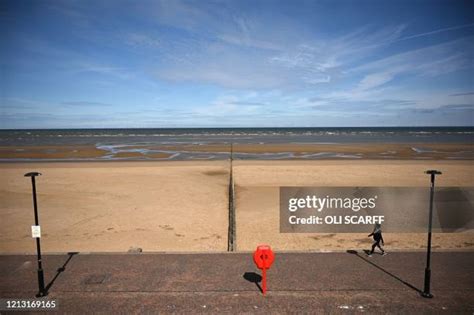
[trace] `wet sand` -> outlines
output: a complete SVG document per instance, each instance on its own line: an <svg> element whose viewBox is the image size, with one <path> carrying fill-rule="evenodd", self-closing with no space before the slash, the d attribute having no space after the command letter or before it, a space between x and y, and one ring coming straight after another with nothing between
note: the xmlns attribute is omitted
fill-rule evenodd
<svg viewBox="0 0 474 315"><path fill-rule="evenodd" d="M31 146L11 147L5 146L0 148L0 159L50 159L59 158L63 159L98 158L106 155L107 151L98 149L94 146Z"/></svg>
<svg viewBox="0 0 474 315"><path fill-rule="evenodd" d="M30 228L33 222L30 179L22 176L29 171L38 171L44 174L37 181L40 218L43 236L42 243L44 252L93 251L125 252L131 247L139 247L146 251L225 251L227 247L229 161L177 161L173 162L158 162L0 163L0 252L35 252L35 247ZM279 202L278 187L286 186L427 186L430 180L422 173L427 169L435 168L444 171L437 181L437 186L474 186L474 165L469 161L397 161L366 160L332 161L234 161L234 174L236 190L237 250L253 250L259 243L267 243L277 250L339 250L367 248L372 241L364 234L279 234ZM436 249L474 249L474 232L435 234L432 245ZM387 249L420 249L426 245L425 235L389 234L386 237Z"/></svg>
<svg viewBox="0 0 474 315"><path fill-rule="evenodd" d="M245 159L266 158L265 154L282 154L281 158L288 159L366 159L474 159L474 144L432 144L420 143L398 144L354 144L233 144L233 152L240 158ZM211 145L150 145L112 146L49 146L36 146L0 147L0 159L11 161L18 159L48 160L55 159L100 159L104 160L117 159L147 159L151 160L188 159L193 153L208 154L210 159L227 159L230 152L230 145L224 144L215 144Z"/></svg>
<svg viewBox="0 0 474 315"><path fill-rule="evenodd" d="M356 143L348 144L335 144L233 144L233 151L236 153L281 153L290 152L295 153L296 158L307 154L328 153L330 152L351 155L360 154L360 158L372 158L379 155L400 158L410 158L417 154L422 154L421 156L434 158L441 157L445 154L474 150L474 145L466 144L427 144L423 143L401 144L366 144L368 143L360 144ZM173 151L215 152L229 152L230 145L183 145L181 146L162 146L158 148ZM416 151L417 148L422 148L421 152Z"/></svg>

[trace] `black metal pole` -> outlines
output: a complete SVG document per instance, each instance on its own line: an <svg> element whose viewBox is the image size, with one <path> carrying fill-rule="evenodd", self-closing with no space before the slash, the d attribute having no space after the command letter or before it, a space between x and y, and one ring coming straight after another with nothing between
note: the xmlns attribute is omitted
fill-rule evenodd
<svg viewBox="0 0 474 315"><path fill-rule="evenodd" d="M37 257L38 264L38 268L37 272L38 280L39 291L36 295L36 297L42 297L48 294L45 288L44 279L44 275L42 267L41 246L40 241L40 237L36 237ZM35 181L35 177L41 175L40 173L36 172L31 172L24 175L26 177L31 177L32 187L33 201L35 221L35 225L39 227L39 219L37 205L36 188Z"/></svg>
<svg viewBox="0 0 474 315"><path fill-rule="evenodd" d="M421 295L426 298L434 298L430 291L431 272L430 268L431 254L431 250L432 228L432 219L433 209L434 195L435 179L435 175L441 175L442 173L436 170L429 170L424 173L431 175L430 176L431 183L430 186L430 196L429 215L428 232L427 255L427 261L425 270L424 289Z"/></svg>

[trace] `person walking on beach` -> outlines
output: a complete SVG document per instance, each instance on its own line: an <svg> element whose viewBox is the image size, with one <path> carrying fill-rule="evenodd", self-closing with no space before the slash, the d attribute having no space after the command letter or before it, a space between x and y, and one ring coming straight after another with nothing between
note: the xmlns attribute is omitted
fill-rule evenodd
<svg viewBox="0 0 474 315"><path fill-rule="evenodd" d="M375 248L376 247L377 247L382 251L382 255L386 255L386 253L384 249L380 246L380 241L384 247L384 241L382 235L382 231L381 226L380 224L376 224L372 233L368 235L368 237L373 236L374 243L373 244L371 250L368 255L370 258L374 252Z"/></svg>

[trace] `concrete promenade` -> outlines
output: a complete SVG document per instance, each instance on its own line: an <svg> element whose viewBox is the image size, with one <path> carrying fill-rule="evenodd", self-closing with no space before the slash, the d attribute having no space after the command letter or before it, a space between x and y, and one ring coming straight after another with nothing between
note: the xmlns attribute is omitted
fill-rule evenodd
<svg viewBox="0 0 474 315"><path fill-rule="evenodd" d="M265 297L260 292L260 271L254 266L251 253L176 254L160 253L125 254L60 254L43 256L45 280L49 287L49 298L59 301L59 312L75 313L79 314L92 312L111 313L266 313L431 313L461 313L472 314L474 310L474 252L436 252L432 254L432 287L433 299L423 299L419 293L423 286L425 252L393 252L386 256L375 254L369 258L362 251L355 253L276 253L275 263L268 272L268 291ZM0 298L33 298L37 290L36 255L0 255Z"/></svg>

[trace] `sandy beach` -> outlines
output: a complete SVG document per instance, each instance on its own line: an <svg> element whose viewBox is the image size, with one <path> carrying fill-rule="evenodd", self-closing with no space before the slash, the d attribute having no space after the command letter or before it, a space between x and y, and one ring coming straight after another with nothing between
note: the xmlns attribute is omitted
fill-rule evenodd
<svg viewBox="0 0 474 315"><path fill-rule="evenodd" d="M237 210L237 250L253 250L256 243L268 243L280 250L344 250L352 248L358 249L370 247L371 239L365 234L334 233L318 234L289 234L279 233L279 186L286 186L393 186L424 187L429 184L429 178L423 172L428 169L440 169L445 173L437 179L437 187L448 186L468 187L473 185L474 173L474 165L470 162L432 161L378 161L365 160L348 162L334 161L275 161L268 163L261 161L244 162L238 161L234 163L234 172L236 180ZM474 249L474 235L473 231L461 233L434 233L433 244L434 249ZM420 249L426 246L426 234L403 233L395 234L386 233L385 237L387 249Z"/></svg>
<svg viewBox="0 0 474 315"><path fill-rule="evenodd" d="M146 251L225 251L227 247L229 161L175 161L171 162L85 162L39 163L0 163L0 204L0 252L35 252L35 245L30 233L33 217L30 179L22 176L29 171L38 171L44 174L37 181L43 250L47 252L84 251L126 252L130 247L139 247ZM279 186L428 186L428 178L422 172L433 167L443 171L437 182L438 186L454 186L467 187L473 185L474 165L469 161L382 161L378 160L342 161L234 161L234 173L236 192L236 217L237 251L253 250L257 244L267 243L277 250L344 250L350 248L367 248L371 243L366 234L279 234ZM434 249L474 249L474 232L434 234ZM387 249L418 249L425 246L425 236L406 234L386 235Z"/></svg>
<svg viewBox="0 0 474 315"><path fill-rule="evenodd" d="M31 238L30 225L34 223L30 180L22 175L33 170L43 173L37 180L38 200L43 237L43 250L47 252L84 251L126 252L130 247L139 247L144 250L159 251L219 251L227 249L227 181L227 162L202 163L177 162L134 162L90 163L45 163L23 164L1 164L0 202L1 206L0 252L34 252L35 245Z"/></svg>

